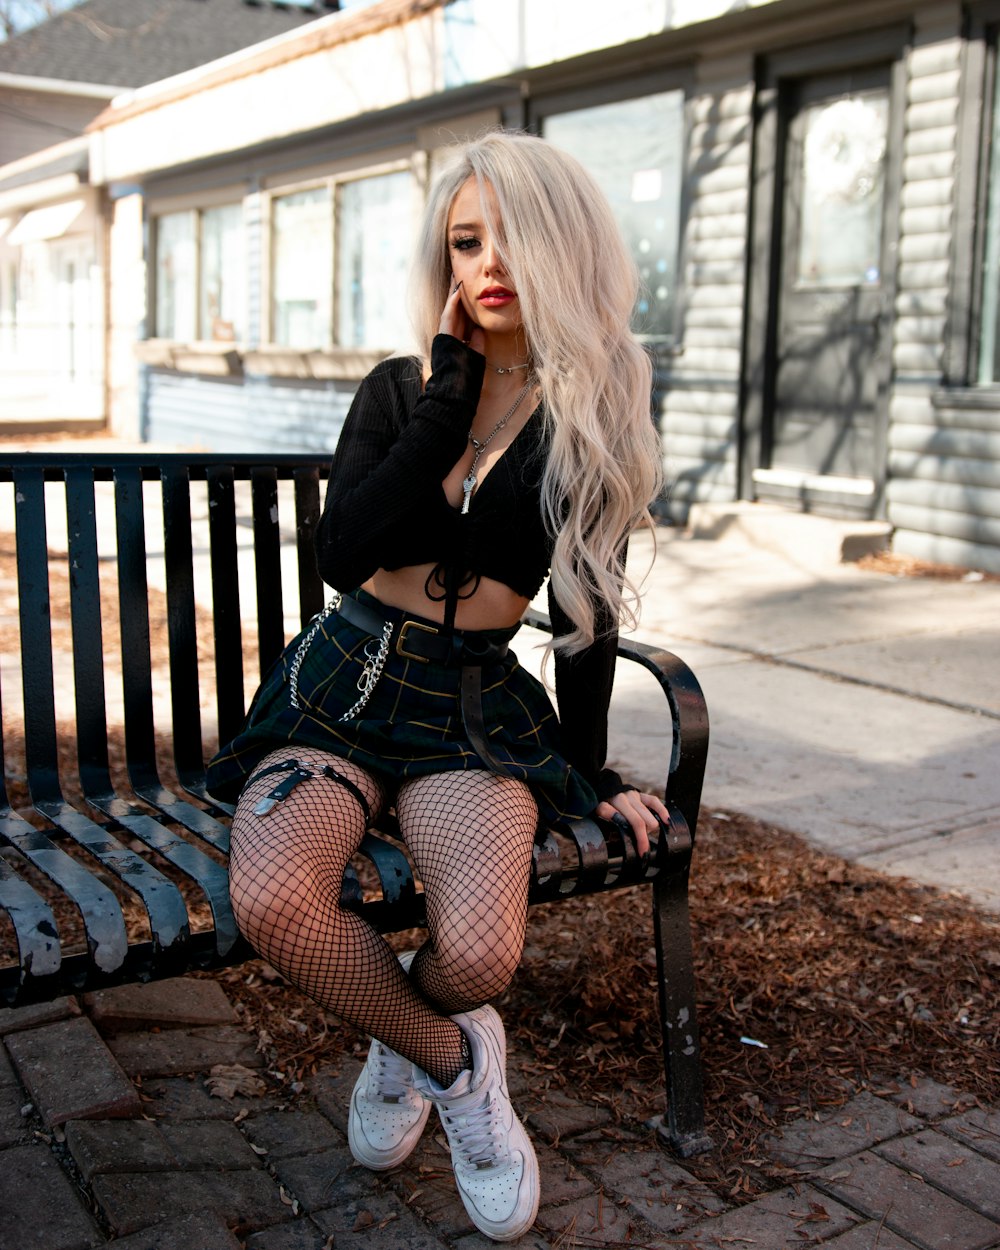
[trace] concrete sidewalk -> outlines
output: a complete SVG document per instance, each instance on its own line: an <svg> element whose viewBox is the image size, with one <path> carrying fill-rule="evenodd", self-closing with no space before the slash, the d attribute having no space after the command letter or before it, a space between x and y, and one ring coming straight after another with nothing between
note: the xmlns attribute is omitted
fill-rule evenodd
<svg viewBox="0 0 1000 1250"><path fill-rule="evenodd" d="M957 891L989 910L1000 911L1000 582L895 577L866 571L830 558L832 522L787 514L778 542L771 527L735 526L720 541L701 540L668 530L640 533L630 544L630 570L638 577L648 569L639 636L669 648L691 665L706 693L712 728L705 803L749 814L800 833L815 845L865 864ZM667 746L645 675L629 676L622 665L613 714L611 751L626 773L652 780L663 775Z"/></svg>

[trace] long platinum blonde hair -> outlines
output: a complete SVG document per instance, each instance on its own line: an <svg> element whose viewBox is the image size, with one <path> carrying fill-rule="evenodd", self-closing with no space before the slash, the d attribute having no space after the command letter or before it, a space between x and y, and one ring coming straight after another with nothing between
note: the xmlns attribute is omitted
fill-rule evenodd
<svg viewBox="0 0 1000 1250"><path fill-rule="evenodd" d="M459 149L431 187L414 267L415 328L426 365L451 284L446 220L456 194L471 175L494 190L496 208L481 194L484 217L505 268L517 290L524 330L542 395L549 450L542 485L542 508L554 545L550 576L555 597L576 628L556 645L568 654L580 651L616 622L635 625L639 593L624 575L624 540L649 514L648 507L662 483L660 442L651 417L651 360L629 328L640 280L606 198L590 174L573 158L534 136L495 130Z"/></svg>

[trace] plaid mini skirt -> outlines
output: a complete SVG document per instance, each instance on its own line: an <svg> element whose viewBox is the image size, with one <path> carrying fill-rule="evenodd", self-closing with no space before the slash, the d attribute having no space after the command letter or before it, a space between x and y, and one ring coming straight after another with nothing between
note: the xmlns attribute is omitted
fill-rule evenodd
<svg viewBox="0 0 1000 1250"><path fill-rule="evenodd" d="M470 743L461 712L461 667L407 655L396 645L400 634L395 628L384 667L365 705L347 721L339 719L358 701L359 679L371 653L372 635L334 610L322 618L301 658L295 679L298 707L292 705L292 669L307 630L292 640L268 672L254 698L243 731L216 754L207 767L208 792L224 801L233 802L262 759L272 751L293 744L309 745L353 761L384 783L391 798L403 780L444 771L488 768ZM594 789L561 754L559 722L544 686L522 667L510 649L502 659L482 668L482 708L489 750L508 773L531 786L544 823L561 823L589 816L598 802ZM388 607L360 589L350 596L387 619L414 620L439 632L440 625ZM519 629L518 625L505 630L477 631L476 637L493 644L507 643Z"/></svg>

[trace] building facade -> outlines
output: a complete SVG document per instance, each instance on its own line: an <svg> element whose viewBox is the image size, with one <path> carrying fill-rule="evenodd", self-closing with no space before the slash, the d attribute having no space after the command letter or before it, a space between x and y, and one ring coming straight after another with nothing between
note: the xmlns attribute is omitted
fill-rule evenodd
<svg viewBox="0 0 1000 1250"><path fill-rule="evenodd" d="M656 410L669 486L663 513L681 522L694 502L761 498L828 515L887 519L898 552L1000 572L1000 168L996 159L998 1L851 0L636 0L617 6L575 0L382 0L316 21L296 32L114 100L89 131L89 183L100 190L107 229L107 411L119 432L215 449L330 450L359 378L383 354L408 347L405 280L414 224L436 161L446 144L498 123L536 131L579 156L605 186L644 278L635 323L657 362Z"/></svg>
<svg viewBox="0 0 1000 1250"><path fill-rule="evenodd" d="M0 431L103 427L108 409L107 378L108 277L112 260L107 251L108 202L103 190L90 182L88 125L122 92L295 29L301 29L336 3L297 7L246 3L240 0L84 0L75 7L0 43ZM141 307L132 325L143 320Z"/></svg>

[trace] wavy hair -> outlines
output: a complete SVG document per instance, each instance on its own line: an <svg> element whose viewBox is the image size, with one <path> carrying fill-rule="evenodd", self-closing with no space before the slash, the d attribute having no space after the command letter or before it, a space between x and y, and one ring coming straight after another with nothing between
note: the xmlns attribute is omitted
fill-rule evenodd
<svg viewBox="0 0 1000 1250"><path fill-rule="evenodd" d="M635 625L639 591L624 575L624 540L649 514L648 506L662 485L661 449L651 415L651 360L629 328L640 280L605 196L588 172L573 158L538 137L496 130L458 149L430 191L413 271L415 328L426 367L451 283L446 221L455 195L470 176L493 189L496 202L481 194L483 214L501 260L517 289L523 325L542 396L549 450L542 485L542 514L555 541L550 574L555 597L576 628L556 644L565 653L579 652L619 621Z"/></svg>

